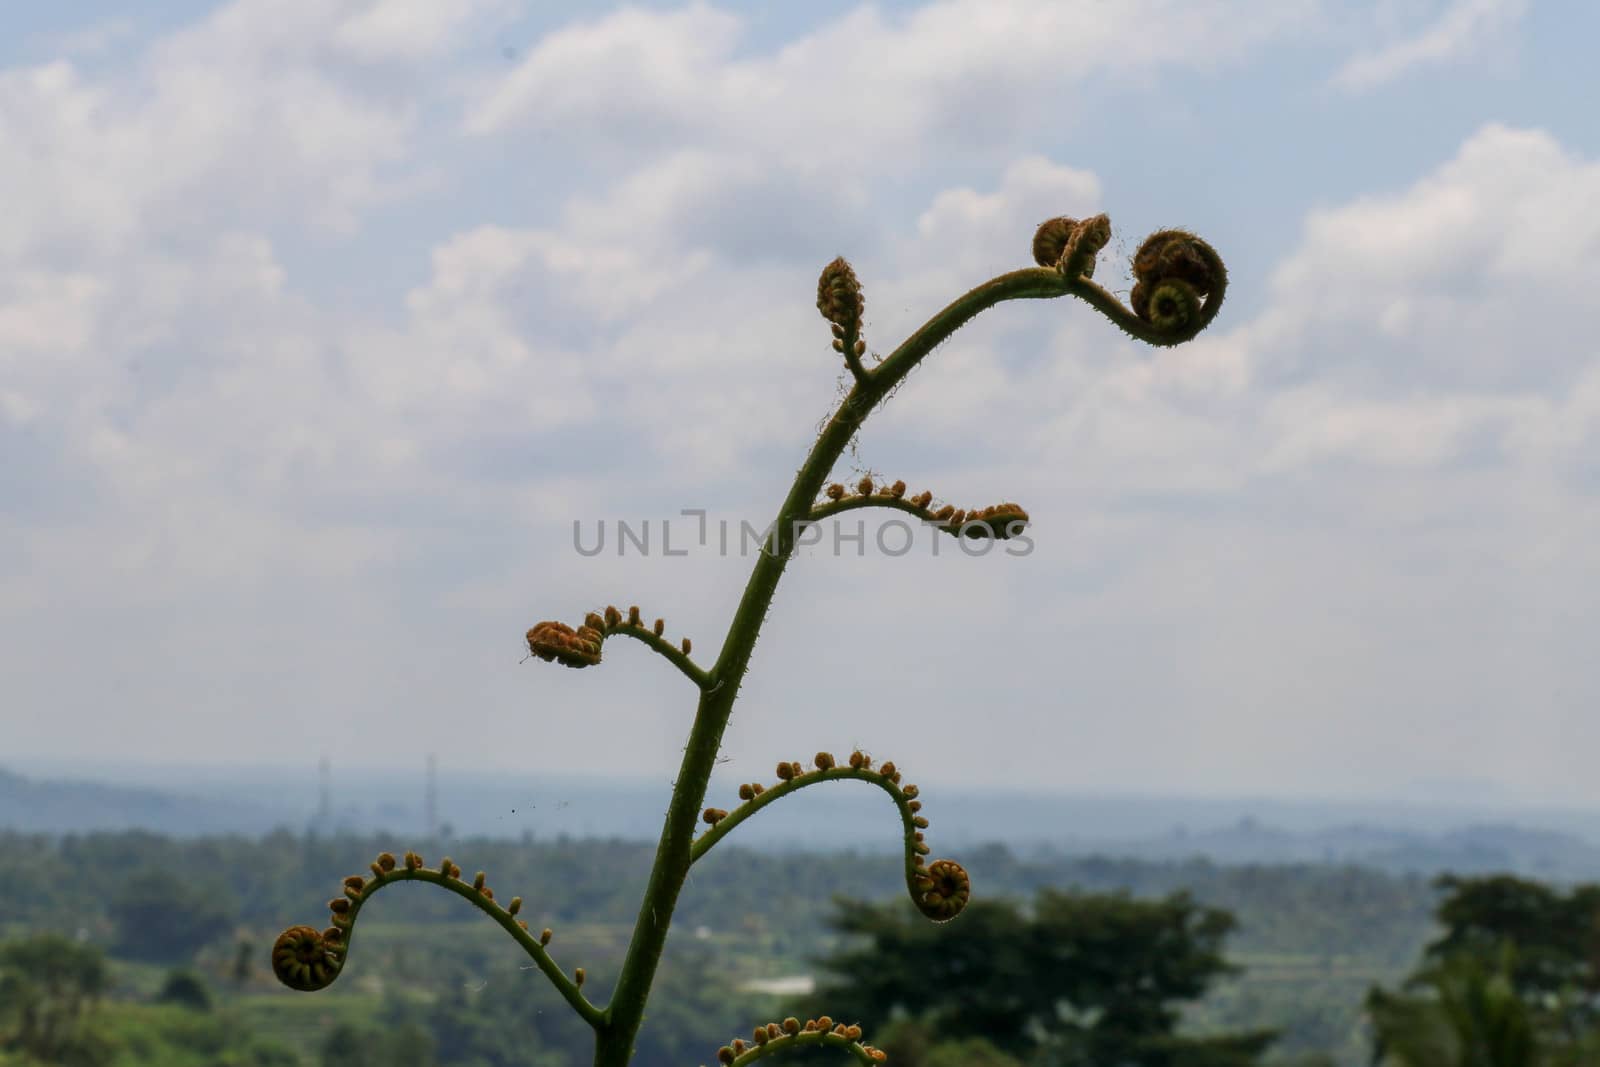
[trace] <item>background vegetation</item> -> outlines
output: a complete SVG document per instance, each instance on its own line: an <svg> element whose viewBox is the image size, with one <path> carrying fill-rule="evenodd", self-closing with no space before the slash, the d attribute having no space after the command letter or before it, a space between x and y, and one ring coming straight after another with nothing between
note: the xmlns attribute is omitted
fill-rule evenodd
<svg viewBox="0 0 1600 1067"><path fill-rule="evenodd" d="M1379 1041L1392 1066L1596 1063L1599 886L1559 888L1508 876L1438 881L1330 865L1247 866L1061 857L1026 859L995 845L961 856L984 875L970 913L943 928L912 921L895 856L721 851L694 871L638 1049L642 1067L703 1064L754 1019L850 1012L901 1067L1125 1062L1143 1065L1367 1065ZM274 930L351 871L352 859L407 846L394 838L294 835L176 839L136 832L53 837L0 831L6 865L0 883L0 1063L299 1065L385 1063L559 1067L589 1062L590 1034L489 922L451 898L396 887L364 924L346 979L313 999L281 988L265 965ZM474 838L418 846L490 873L496 885L522 896L531 925L551 925L562 960L585 966L599 998L609 991L649 864L650 845L618 840L523 842ZM767 993L764 981L812 975L815 993ZM1461 1059L1487 1035L1507 1046L1502 1061Z"/></svg>

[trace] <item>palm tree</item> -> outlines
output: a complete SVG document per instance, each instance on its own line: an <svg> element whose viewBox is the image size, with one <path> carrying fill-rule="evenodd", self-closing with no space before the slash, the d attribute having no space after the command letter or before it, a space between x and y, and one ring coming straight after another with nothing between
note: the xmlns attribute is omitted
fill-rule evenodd
<svg viewBox="0 0 1600 1067"><path fill-rule="evenodd" d="M1502 945L1496 967L1490 968L1476 955L1460 954L1420 974L1415 983L1432 991L1432 996L1400 997L1375 987L1368 993L1367 1006L1375 1032L1373 1067L1560 1067L1564 1060L1548 1055L1542 1046L1533 1010L1518 996L1510 980L1516 957L1510 942Z"/></svg>

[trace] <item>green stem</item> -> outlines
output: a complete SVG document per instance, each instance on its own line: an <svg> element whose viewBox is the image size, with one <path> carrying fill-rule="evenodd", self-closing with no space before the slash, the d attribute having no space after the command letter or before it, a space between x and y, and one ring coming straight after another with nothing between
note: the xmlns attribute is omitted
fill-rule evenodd
<svg viewBox="0 0 1600 1067"><path fill-rule="evenodd" d="M1036 268L1012 272L988 281L956 299L927 322L879 365L859 377L827 424L796 477L777 515L770 537L758 557L697 710L676 783L645 894L611 1002L605 1010L596 1045L595 1067L627 1067L676 904L691 863L696 823L731 711L759 634L798 534L834 465L873 408L936 346L984 309L1009 299L1058 297L1074 290L1082 282L1070 282L1054 269Z"/></svg>
<svg viewBox="0 0 1600 1067"><path fill-rule="evenodd" d="M710 684L708 673L693 663L692 659L677 646L640 625L635 625L624 621L615 625L606 627L603 632L608 637L614 634L624 635L644 643L669 661L702 690L708 688Z"/></svg>

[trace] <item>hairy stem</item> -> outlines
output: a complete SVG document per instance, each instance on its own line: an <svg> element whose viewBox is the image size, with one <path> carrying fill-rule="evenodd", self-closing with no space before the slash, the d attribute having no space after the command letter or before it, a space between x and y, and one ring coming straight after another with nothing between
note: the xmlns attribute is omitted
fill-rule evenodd
<svg viewBox="0 0 1600 1067"><path fill-rule="evenodd" d="M1074 286L1056 270L1037 268L1016 271L994 278L956 299L921 327L878 366L860 375L821 433L784 500L731 623L719 657L709 673L710 686L702 694L680 768L644 898L612 1000L606 1008L596 1047L595 1067L627 1067L680 892L692 861L695 827L728 720L757 639L798 534L833 467L870 412L929 352L982 310L1008 299L1057 297L1073 291Z"/></svg>

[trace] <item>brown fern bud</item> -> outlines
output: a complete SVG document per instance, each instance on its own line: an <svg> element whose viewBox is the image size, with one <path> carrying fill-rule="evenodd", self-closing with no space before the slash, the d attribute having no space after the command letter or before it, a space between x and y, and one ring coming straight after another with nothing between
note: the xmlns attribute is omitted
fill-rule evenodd
<svg viewBox="0 0 1600 1067"><path fill-rule="evenodd" d="M1037 264L1042 267L1056 267L1065 253L1068 242L1077 226L1077 220L1067 217L1058 217L1047 220L1038 227L1032 245L1032 254Z"/></svg>
<svg viewBox="0 0 1600 1067"><path fill-rule="evenodd" d="M522 930L526 931L530 930L529 929L528 923L524 920L518 919L517 924Z"/></svg>
<svg viewBox="0 0 1600 1067"><path fill-rule="evenodd" d="M736 1057L733 1048L729 1046L723 1046L718 1051L717 1055L719 1062L725 1065L731 1065Z"/></svg>
<svg viewBox="0 0 1600 1067"><path fill-rule="evenodd" d="M919 794L918 787L914 784L908 784L902 788L903 795L910 799L915 799Z"/></svg>
<svg viewBox="0 0 1600 1067"><path fill-rule="evenodd" d="M575 984L580 987L584 984L586 977L586 973L584 967L576 967L574 973Z"/></svg>
<svg viewBox="0 0 1600 1067"><path fill-rule="evenodd" d="M765 787L760 783L751 783L751 788L754 795L758 797L765 791Z"/></svg>
<svg viewBox="0 0 1600 1067"><path fill-rule="evenodd" d="M684 655L689 655L692 650L692 643L690 638L684 637L681 641L681 649Z"/></svg>
<svg viewBox="0 0 1600 1067"><path fill-rule="evenodd" d="M852 767L856 769L870 769L872 762L871 757L858 750L853 751L849 761Z"/></svg>
<svg viewBox="0 0 1600 1067"><path fill-rule="evenodd" d="M951 920L964 909L970 897L971 888L970 877L961 865L950 860L938 860L930 864L925 871L919 872L916 883L918 891L914 896L914 902L920 912L937 923Z"/></svg>
<svg viewBox="0 0 1600 1067"><path fill-rule="evenodd" d="M628 622L630 626L637 627L641 625L641 617L640 608L636 605L629 607L628 618Z"/></svg>
<svg viewBox="0 0 1600 1067"><path fill-rule="evenodd" d="M486 899L492 901L495 899L495 895L491 887L485 886L478 892Z"/></svg>
<svg viewBox="0 0 1600 1067"><path fill-rule="evenodd" d="M482 871L478 871L475 875L473 882L473 888L480 892L484 889L486 878L486 872Z"/></svg>
<svg viewBox="0 0 1600 1067"><path fill-rule="evenodd" d="M337 915L347 914L351 910L352 904L351 900L345 897L330 899L328 906L331 912Z"/></svg>
<svg viewBox="0 0 1600 1067"><path fill-rule="evenodd" d="M413 851L407 851L404 856L404 863L408 871L415 871L423 867L422 857Z"/></svg>
<svg viewBox="0 0 1600 1067"><path fill-rule="evenodd" d="M590 611L585 615L584 625L592 629L599 631L604 629L606 625L605 620L600 613Z"/></svg>
<svg viewBox="0 0 1600 1067"><path fill-rule="evenodd" d="M754 1042L758 1045L765 1045L770 1039L770 1035L765 1027L758 1025L753 1030L752 1035Z"/></svg>
<svg viewBox="0 0 1600 1067"><path fill-rule="evenodd" d="M352 900L360 900L362 896L362 892L360 889L352 888L347 880L344 889L345 896Z"/></svg>
<svg viewBox="0 0 1600 1067"><path fill-rule="evenodd" d="M920 811L922 805L920 800L910 800L907 805L910 811L914 813Z"/></svg>
<svg viewBox="0 0 1600 1067"><path fill-rule="evenodd" d="M385 873L393 871L396 866L396 858L390 853L384 852L379 854L376 861L376 865Z"/></svg>
<svg viewBox="0 0 1600 1067"><path fill-rule="evenodd" d="M456 870L452 860L448 856L441 859L440 866L441 873L447 878L451 878L455 877L454 871Z"/></svg>
<svg viewBox="0 0 1600 1067"><path fill-rule="evenodd" d="M1108 216L1101 214L1078 222L1068 239L1060 265L1060 269L1073 277L1092 277L1094 270L1094 258L1109 240L1111 229Z"/></svg>
<svg viewBox="0 0 1600 1067"><path fill-rule="evenodd" d="M742 801L748 801L753 800L756 795L751 783L740 784L738 791L738 795Z"/></svg>
<svg viewBox="0 0 1600 1067"><path fill-rule="evenodd" d="M927 818L919 815L914 815L913 820L913 825L919 828L927 828L929 824Z"/></svg>
<svg viewBox="0 0 1600 1067"><path fill-rule="evenodd" d="M825 752L818 752L814 758L815 766L820 770L827 770L835 767L835 758L831 753Z"/></svg>
<svg viewBox="0 0 1600 1067"><path fill-rule="evenodd" d="M842 327L846 333L858 332L864 312L864 299L861 287L851 266L842 257L838 257L827 265L821 273L818 284L817 307L826 320Z"/></svg>
<svg viewBox="0 0 1600 1067"><path fill-rule="evenodd" d="M664 629L664 620L658 617L653 624L653 633L658 637L662 636Z"/></svg>
<svg viewBox="0 0 1600 1067"><path fill-rule="evenodd" d="M781 762L777 765L776 774L781 780L787 781L795 777L794 765L788 762Z"/></svg>
<svg viewBox="0 0 1600 1067"><path fill-rule="evenodd" d="M848 1039L858 1041L862 1035L863 1031L859 1025L851 1024L845 1028L845 1035Z"/></svg>
<svg viewBox="0 0 1600 1067"><path fill-rule="evenodd" d="M1137 317L1163 328L1182 329L1197 312L1199 300L1216 291L1225 279L1219 276L1220 263L1196 235L1182 230L1163 230L1148 236L1133 257L1133 271L1136 281L1129 302Z"/></svg>
<svg viewBox="0 0 1600 1067"><path fill-rule="evenodd" d="M879 772L881 775L892 780L897 777L897 769L895 764L891 761L885 761L880 765Z"/></svg>
<svg viewBox="0 0 1600 1067"><path fill-rule="evenodd" d="M766 1025L765 1029L769 1039L779 1037L783 1032L783 1027L779 1024L774 1022L770 1022Z"/></svg>
<svg viewBox="0 0 1600 1067"><path fill-rule="evenodd" d="M816 1021L817 1029L824 1031L832 1030L833 1025L833 1021L830 1016L822 1015Z"/></svg>
<svg viewBox="0 0 1600 1067"><path fill-rule="evenodd" d="M839 500L844 496L846 491L844 486L839 483L832 483L827 486L825 490L825 495L832 500Z"/></svg>
<svg viewBox="0 0 1600 1067"><path fill-rule="evenodd" d="M587 623L576 630L558 621L543 621L527 632L527 642L531 653L546 662L559 662L568 667L579 668L600 663L603 636L599 628ZM591 613L592 621L602 621Z"/></svg>
<svg viewBox="0 0 1600 1067"><path fill-rule="evenodd" d="M864 477L858 482L857 489L858 493L863 496L871 495L873 488L873 480L869 477Z"/></svg>
<svg viewBox="0 0 1600 1067"><path fill-rule="evenodd" d="M365 881L363 877L359 875L353 875L345 878L343 884L346 890L354 889L358 893L364 889L365 885Z"/></svg>
<svg viewBox="0 0 1600 1067"><path fill-rule="evenodd" d="M912 498L911 503L919 509L926 509L932 501L932 492L925 491Z"/></svg>
<svg viewBox="0 0 1600 1067"><path fill-rule="evenodd" d="M308 926L294 926L284 931L275 941L271 956L274 975L286 986L301 991L313 991L325 988L336 978L342 965L342 936L332 939Z"/></svg>
<svg viewBox="0 0 1600 1067"><path fill-rule="evenodd" d="M620 623L622 616L618 609L614 606L608 605L604 611L604 616L606 627L614 627Z"/></svg>
<svg viewBox="0 0 1600 1067"><path fill-rule="evenodd" d="M702 814L702 819L708 824L713 826L728 816L728 812L724 810L715 808L707 807Z"/></svg>
<svg viewBox="0 0 1600 1067"><path fill-rule="evenodd" d="M1028 513L1019 505L1007 502L967 513L963 521L959 511L952 523L961 527L960 531L963 535L974 538L990 537L999 540L1009 539L1026 527L1030 520Z"/></svg>
<svg viewBox="0 0 1600 1067"><path fill-rule="evenodd" d="M523 900L519 897L513 897L507 907L508 914L515 916L520 912Z"/></svg>
<svg viewBox="0 0 1600 1067"><path fill-rule="evenodd" d="M902 480L896 480L886 491L891 498L897 499L902 498L906 490L906 483Z"/></svg>
<svg viewBox="0 0 1600 1067"><path fill-rule="evenodd" d="M734 1039L731 1046L736 1055L741 1055L746 1050L747 1046L745 1042L741 1039Z"/></svg>
<svg viewBox="0 0 1600 1067"><path fill-rule="evenodd" d="M876 1062L881 1063L887 1060L887 1053L880 1049L873 1047L864 1047L864 1050L868 1053L869 1057Z"/></svg>
<svg viewBox="0 0 1600 1067"><path fill-rule="evenodd" d="M551 941L553 934L551 929L547 927L543 929L539 939L541 946L547 946Z"/></svg>
<svg viewBox="0 0 1600 1067"><path fill-rule="evenodd" d="M782 1023L782 1029L788 1034L793 1035L800 1032L801 1026L798 1020L795 1017L791 1016L785 1018Z"/></svg>

